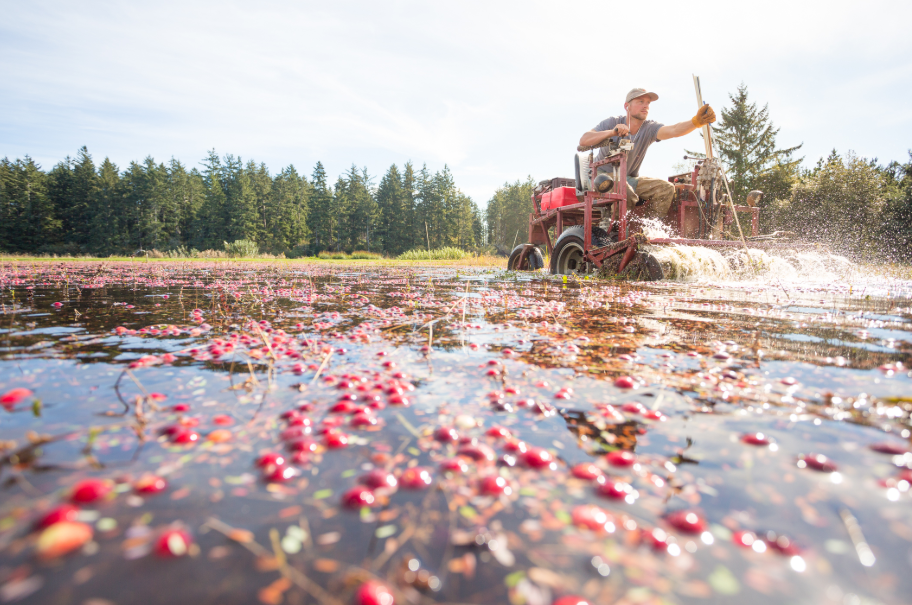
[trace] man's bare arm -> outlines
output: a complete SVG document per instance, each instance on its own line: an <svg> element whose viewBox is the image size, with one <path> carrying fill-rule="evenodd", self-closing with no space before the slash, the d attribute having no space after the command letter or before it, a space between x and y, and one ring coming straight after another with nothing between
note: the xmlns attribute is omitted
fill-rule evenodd
<svg viewBox="0 0 912 605"><path fill-rule="evenodd" d="M716 118L715 114L710 106L706 104L698 110L697 114L690 120L669 126L664 126L659 129L657 133L657 140L663 140L679 137L688 134L701 127L715 122Z"/></svg>
<svg viewBox="0 0 912 605"><path fill-rule="evenodd" d="M691 120L672 125L667 125L660 128L657 133L657 140L665 140L686 135L697 129L694 125Z"/></svg>
<svg viewBox="0 0 912 605"><path fill-rule="evenodd" d="M618 124L614 129L605 131L589 131L582 135L579 145L582 146L590 146L598 144L602 142L606 139L612 137L625 135L628 131L627 126L623 124Z"/></svg>

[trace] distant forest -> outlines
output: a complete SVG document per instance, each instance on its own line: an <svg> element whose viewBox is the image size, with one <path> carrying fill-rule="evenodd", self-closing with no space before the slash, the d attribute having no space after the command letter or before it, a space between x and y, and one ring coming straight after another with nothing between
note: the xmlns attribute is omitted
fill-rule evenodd
<svg viewBox="0 0 912 605"><path fill-rule="evenodd" d="M0 251L65 255L79 254L104 255L141 253L149 250L186 252L224 249L227 244L241 239L255 242L261 252L297 257L315 255L322 251L364 250L395 255L414 248L456 247L467 250L485 245L486 222L474 201L459 190L448 167L432 174L425 166L418 170L410 163L390 167L377 185L365 168L352 167L330 184L323 165L318 162L309 178L290 166L273 175L266 166L230 155L220 157L213 150L199 168L189 169L176 159L159 164L150 157L123 170L106 158L98 167L85 147L46 172L30 158L0 161Z"/></svg>

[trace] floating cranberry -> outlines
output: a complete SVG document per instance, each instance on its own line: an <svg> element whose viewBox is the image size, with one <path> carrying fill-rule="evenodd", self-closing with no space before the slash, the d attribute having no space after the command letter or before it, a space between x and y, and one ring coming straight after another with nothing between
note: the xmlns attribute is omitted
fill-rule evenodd
<svg viewBox="0 0 912 605"><path fill-rule="evenodd" d="M699 515L693 511L682 510L671 513L666 518L669 524L681 532L693 534L699 534L706 530L707 524L705 520Z"/></svg>
<svg viewBox="0 0 912 605"><path fill-rule="evenodd" d="M76 484L72 489L70 498L73 502L82 503L88 503L96 501L104 497L112 491L113 485L111 481L98 479L86 479Z"/></svg>
<svg viewBox="0 0 912 605"><path fill-rule="evenodd" d="M378 419L374 416L367 414L363 412L359 412L353 416L350 422L351 426L358 427L369 426L373 426L378 424Z"/></svg>
<svg viewBox="0 0 912 605"><path fill-rule="evenodd" d="M493 437L500 438L508 438L512 436L512 433L506 428L501 426L495 425L490 428L486 431L486 435Z"/></svg>
<svg viewBox="0 0 912 605"><path fill-rule="evenodd" d="M282 431L279 436L281 440L286 441L295 440L310 434L312 431L312 427L308 426L294 426Z"/></svg>
<svg viewBox="0 0 912 605"><path fill-rule="evenodd" d="M553 601L552 605L590 605L589 601L582 597L571 595L565 596Z"/></svg>
<svg viewBox="0 0 912 605"><path fill-rule="evenodd" d="M291 427L299 426L306 427L312 426L313 422L311 418L305 416L297 415L299 416L290 417L288 420L288 426Z"/></svg>
<svg viewBox="0 0 912 605"><path fill-rule="evenodd" d="M893 455L901 455L906 454L909 450L909 446L906 444L902 444L890 442L880 442L869 445L870 449L876 452Z"/></svg>
<svg viewBox="0 0 912 605"><path fill-rule="evenodd" d="M143 476L134 483L134 488L137 493L146 494L156 494L164 491L167 487L167 481L163 478L156 475L148 474Z"/></svg>
<svg viewBox="0 0 912 605"><path fill-rule="evenodd" d="M376 499L371 489L362 485L354 487L346 492L342 498L342 504L349 508L355 508L368 507L375 503Z"/></svg>
<svg viewBox="0 0 912 605"><path fill-rule="evenodd" d="M259 467L265 467L270 465L275 466L284 465L285 461L285 457L281 454L273 452L268 452L261 455L257 460L256 465Z"/></svg>
<svg viewBox="0 0 912 605"><path fill-rule="evenodd" d="M187 429L183 429L173 433L171 437L171 442L178 444L192 444L198 442L200 437L198 432Z"/></svg>
<svg viewBox="0 0 912 605"><path fill-rule="evenodd" d="M793 556L801 554L801 550L795 542L783 535L777 535L775 532L769 531L766 536L766 542L770 548L786 556Z"/></svg>
<svg viewBox="0 0 912 605"><path fill-rule="evenodd" d="M643 417L650 420L660 421L666 421L667 417L661 412L657 410L653 410L647 409L642 414Z"/></svg>
<svg viewBox="0 0 912 605"><path fill-rule="evenodd" d="M621 409L626 412L631 413L641 414L645 412L646 408L642 404L638 402L629 402L622 405Z"/></svg>
<svg viewBox="0 0 912 605"><path fill-rule="evenodd" d="M572 394L569 391L562 389L558 391L554 394L555 399L559 399L563 400L571 398Z"/></svg>
<svg viewBox="0 0 912 605"><path fill-rule="evenodd" d="M459 448L457 452L458 454L472 459L480 463L490 463L494 461L496 457L495 451L485 444L468 444Z"/></svg>
<svg viewBox="0 0 912 605"><path fill-rule="evenodd" d="M70 521L60 521L45 528L38 537L36 548L38 556L43 559L53 559L64 555L88 543L93 537L93 528L85 523Z"/></svg>
<svg viewBox="0 0 912 605"><path fill-rule="evenodd" d="M184 403L180 403L173 406L172 405L172 410L175 412L186 412L190 410L190 408L189 404Z"/></svg>
<svg viewBox="0 0 912 605"><path fill-rule="evenodd" d="M612 526L606 527L609 522L613 522L613 517L607 512L598 506L590 504L577 506L573 510L571 516L573 525L583 527L595 531L608 529L613 531Z"/></svg>
<svg viewBox="0 0 912 605"><path fill-rule="evenodd" d="M768 436L761 432L757 432L753 433L748 433L741 436L741 441L746 444L762 446L769 445L771 441Z"/></svg>
<svg viewBox="0 0 912 605"><path fill-rule="evenodd" d="M372 489L395 489L398 485L398 481L393 474L385 470L377 468L360 477L359 482L367 486Z"/></svg>
<svg viewBox="0 0 912 605"><path fill-rule="evenodd" d="M753 532L745 530L733 532L732 539L736 545L744 547L752 547L757 538L757 537Z"/></svg>
<svg viewBox="0 0 912 605"><path fill-rule="evenodd" d="M508 439L504 445L504 449L508 451L515 452L524 452L528 449L526 443L523 441L515 439Z"/></svg>
<svg viewBox="0 0 912 605"><path fill-rule="evenodd" d="M217 429L208 434L207 439L215 443L223 443L229 441L233 438L233 434L229 430L225 429Z"/></svg>
<svg viewBox="0 0 912 605"><path fill-rule="evenodd" d="M331 407L329 411L333 413L349 414L354 412L358 407L353 402L349 401L340 401Z"/></svg>
<svg viewBox="0 0 912 605"><path fill-rule="evenodd" d="M410 400L406 396L397 394L395 395L391 395L388 400L391 405L401 405L406 407L410 405Z"/></svg>
<svg viewBox="0 0 912 605"><path fill-rule="evenodd" d="M636 456L631 452L624 450L618 450L607 453L606 459L608 463L614 466L625 467L633 465L636 461Z"/></svg>
<svg viewBox="0 0 912 605"><path fill-rule="evenodd" d="M32 391L22 387L9 390L0 397L0 405L10 407L20 403L33 395Z"/></svg>
<svg viewBox="0 0 912 605"><path fill-rule="evenodd" d="M443 442L456 442L459 438L459 434L454 427L441 426L436 429L434 433L434 439Z"/></svg>
<svg viewBox="0 0 912 605"><path fill-rule="evenodd" d="M539 469L549 468L553 463L554 459L550 452L543 448L535 447L530 447L527 451L523 453L521 458L524 464L532 468Z"/></svg>
<svg viewBox="0 0 912 605"><path fill-rule="evenodd" d="M633 378L629 376L622 376L615 379L614 384L615 387L625 389L631 389L635 387L635 383Z"/></svg>
<svg viewBox="0 0 912 605"><path fill-rule="evenodd" d="M445 472L464 473L468 471L468 465L460 458L452 458L443 461L440 465L440 469Z"/></svg>
<svg viewBox="0 0 912 605"><path fill-rule="evenodd" d="M622 481L609 479L597 487L597 493L605 497L620 500L630 500L635 499L639 496L638 491L634 489L627 483Z"/></svg>
<svg viewBox="0 0 912 605"><path fill-rule="evenodd" d="M230 425L234 423L233 417L226 415L217 415L212 418L214 424L219 425L225 426Z"/></svg>
<svg viewBox="0 0 912 605"><path fill-rule="evenodd" d="M324 442L327 448L332 449L338 449L347 447L349 440L349 436L343 433L334 431L326 433L324 437Z"/></svg>
<svg viewBox="0 0 912 605"><path fill-rule="evenodd" d="M271 465L264 468L264 477L267 482L284 482L293 478L299 473L292 467L284 465Z"/></svg>
<svg viewBox="0 0 912 605"><path fill-rule="evenodd" d="M61 504L47 513L36 522L36 528L44 528L56 523L65 522L73 522L77 520L79 509L75 506L68 504Z"/></svg>
<svg viewBox="0 0 912 605"><path fill-rule="evenodd" d="M345 393L340 396L339 401L349 401L353 402L357 400L359 396L355 393Z"/></svg>
<svg viewBox="0 0 912 605"><path fill-rule="evenodd" d="M422 467L413 467L405 470L400 477L399 481L403 488L410 489L424 489L431 485L432 481L431 473L429 469Z"/></svg>
<svg viewBox="0 0 912 605"><path fill-rule="evenodd" d="M504 495L508 496L512 493L512 489L506 479L498 475L489 475L481 480L479 484L479 491L486 495L491 495L495 496Z"/></svg>
<svg viewBox="0 0 912 605"><path fill-rule="evenodd" d="M590 481L600 479L604 477L604 473L595 465L591 463L581 463L574 466L571 471L574 477Z"/></svg>
<svg viewBox="0 0 912 605"><path fill-rule="evenodd" d="M355 605L395 605L395 601L391 590L381 582L370 580L361 585L356 592L355 597Z"/></svg>
<svg viewBox="0 0 912 605"><path fill-rule="evenodd" d="M192 543L192 539L189 533L180 529L171 529L162 533L157 540L155 550L158 555L165 557L180 557L187 554Z"/></svg>
<svg viewBox="0 0 912 605"><path fill-rule="evenodd" d="M798 465L801 469L806 467L821 472L834 472L838 469L837 465L825 456L821 454L807 454L798 461Z"/></svg>

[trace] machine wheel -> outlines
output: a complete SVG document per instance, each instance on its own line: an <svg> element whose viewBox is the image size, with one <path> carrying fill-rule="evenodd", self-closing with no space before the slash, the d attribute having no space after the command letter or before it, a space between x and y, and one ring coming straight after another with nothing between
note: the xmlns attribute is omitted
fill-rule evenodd
<svg viewBox="0 0 912 605"><path fill-rule="evenodd" d="M553 275L586 274L593 268L583 261L584 232L582 226L578 225L566 228L558 238L554 246L550 261L550 270ZM611 243L608 233L599 227L592 227L592 247L602 247Z"/></svg>
<svg viewBox="0 0 912 605"><path fill-rule="evenodd" d="M539 248L532 246L524 258L521 257L526 244L521 244L515 247L508 258L507 269L514 271L534 271L543 268L544 264L543 256Z"/></svg>

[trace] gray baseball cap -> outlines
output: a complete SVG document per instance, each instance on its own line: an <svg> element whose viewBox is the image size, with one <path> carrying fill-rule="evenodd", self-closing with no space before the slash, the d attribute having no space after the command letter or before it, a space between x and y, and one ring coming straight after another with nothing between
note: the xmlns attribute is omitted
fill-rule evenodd
<svg viewBox="0 0 912 605"><path fill-rule="evenodd" d="M634 88L626 95L625 103L629 103L633 99L643 96L648 96L651 101L655 101L659 98L657 94L653 92L649 92L645 89L641 88Z"/></svg>

